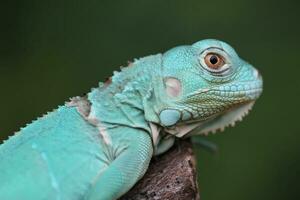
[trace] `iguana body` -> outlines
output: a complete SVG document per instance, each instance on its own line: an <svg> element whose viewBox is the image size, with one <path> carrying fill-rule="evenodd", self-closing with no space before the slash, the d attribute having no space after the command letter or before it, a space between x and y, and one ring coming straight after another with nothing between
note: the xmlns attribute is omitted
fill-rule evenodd
<svg viewBox="0 0 300 200"><path fill-rule="evenodd" d="M262 89L262 80L256 69L238 57L234 50L228 44L215 40L203 40L192 45L173 48L165 53L146 57L135 61L119 72L115 72L110 80L94 89L84 97L76 97L54 111L38 119L21 130L0 146L0 199L15 200L79 200L83 199L92 200L103 200L116 199L130 189L144 175L152 156L165 152L172 146L176 137L180 138L199 134L203 134L223 128L241 118L258 97Z"/></svg>

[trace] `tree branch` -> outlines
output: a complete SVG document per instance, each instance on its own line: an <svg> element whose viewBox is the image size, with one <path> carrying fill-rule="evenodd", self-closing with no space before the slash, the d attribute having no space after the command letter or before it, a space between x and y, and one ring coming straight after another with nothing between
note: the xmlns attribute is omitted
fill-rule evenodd
<svg viewBox="0 0 300 200"><path fill-rule="evenodd" d="M199 200L200 198L197 187L197 178L196 171L195 160L192 149L192 144L188 141L178 141L169 151L162 155L153 158L147 171L144 177L126 194L119 199L122 200L164 200Z"/></svg>

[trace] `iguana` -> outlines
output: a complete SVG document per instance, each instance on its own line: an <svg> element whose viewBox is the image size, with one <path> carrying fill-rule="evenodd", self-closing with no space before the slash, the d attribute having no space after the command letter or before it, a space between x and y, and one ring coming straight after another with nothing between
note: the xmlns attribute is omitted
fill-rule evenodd
<svg viewBox="0 0 300 200"><path fill-rule="evenodd" d="M116 199L129 190L146 172L151 157L165 152L174 144L175 138L183 138L199 135L205 135L233 124L247 113L262 92L262 77L254 67L239 57L233 48L224 42L212 39L206 39L190 45L175 47L162 54L153 55L138 59L114 74L110 79L90 91L86 96L72 98L62 106L27 125L0 146L0 200L105 200Z"/></svg>

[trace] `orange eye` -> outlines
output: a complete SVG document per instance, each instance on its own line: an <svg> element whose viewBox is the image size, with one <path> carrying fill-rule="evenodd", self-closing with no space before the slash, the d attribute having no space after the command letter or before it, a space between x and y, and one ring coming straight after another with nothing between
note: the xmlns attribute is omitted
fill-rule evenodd
<svg viewBox="0 0 300 200"><path fill-rule="evenodd" d="M207 66L212 69L215 70L217 70L225 64L223 57L222 57L219 55L214 53L210 53L206 55L204 59Z"/></svg>

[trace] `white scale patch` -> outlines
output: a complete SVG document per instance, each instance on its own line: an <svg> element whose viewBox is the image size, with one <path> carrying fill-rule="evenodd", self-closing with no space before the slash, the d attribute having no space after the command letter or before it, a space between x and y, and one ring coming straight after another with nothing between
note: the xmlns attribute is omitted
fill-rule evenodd
<svg viewBox="0 0 300 200"><path fill-rule="evenodd" d="M103 139L105 144L107 145L111 145L112 144L111 139L104 125L102 124L100 119L97 119L97 118L90 109L90 105L86 102L84 98L80 97L73 97L75 98L71 98L71 101L66 103L67 106L75 106L83 118L91 124L97 127L99 131L99 133Z"/></svg>
<svg viewBox="0 0 300 200"><path fill-rule="evenodd" d="M98 128L99 132L99 133L103 139L105 144L110 145L112 144L111 139L105 127L101 122L101 121L96 118L95 115L94 115L90 113L88 117L86 117L86 120L90 122L92 124Z"/></svg>
<svg viewBox="0 0 300 200"><path fill-rule="evenodd" d="M167 92L168 96L173 97L178 97L181 93L182 88L181 83L178 79L171 77L167 78L165 78L164 83L165 81L166 94Z"/></svg>

